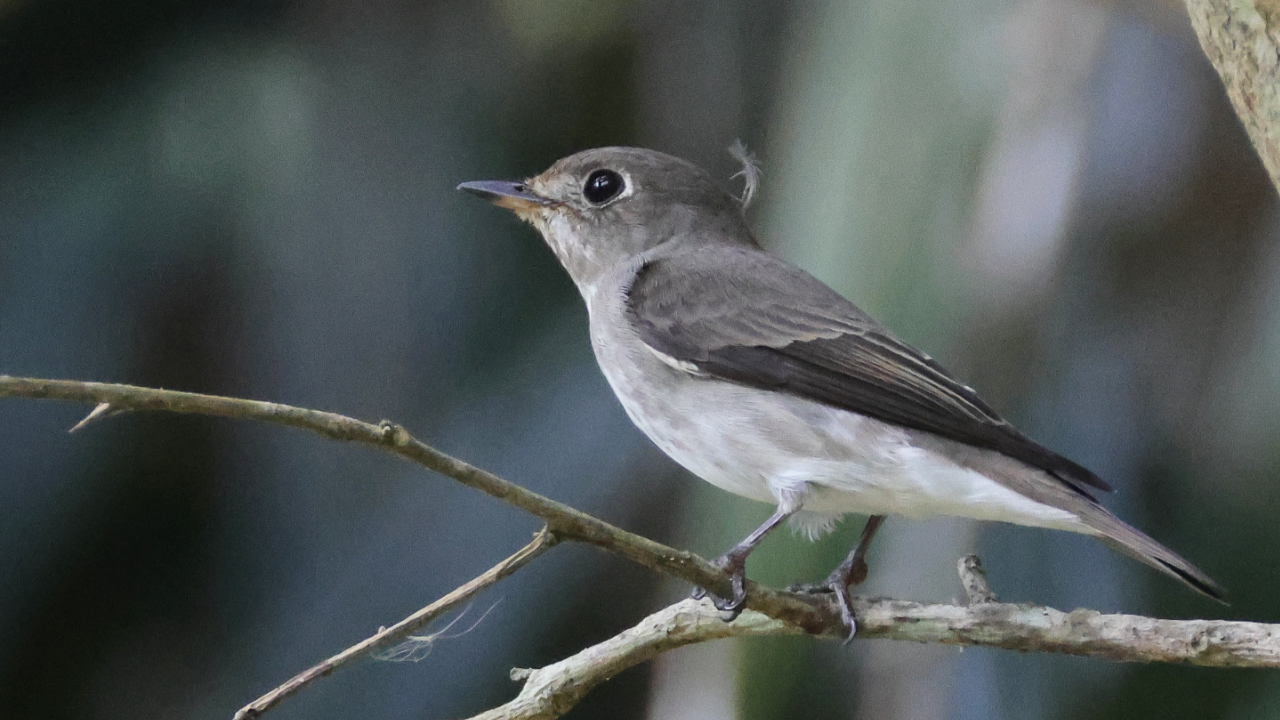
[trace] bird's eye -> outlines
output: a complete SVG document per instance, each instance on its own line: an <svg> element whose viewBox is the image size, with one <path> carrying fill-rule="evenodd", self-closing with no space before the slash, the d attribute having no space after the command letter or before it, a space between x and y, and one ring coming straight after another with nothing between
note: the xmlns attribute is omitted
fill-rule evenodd
<svg viewBox="0 0 1280 720"><path fill-rule="evenodd" d="M583 194L586 199L593 204L600 205L615 197L623 190L625 183L621 175L613 170L603 169L592 172L588 177L583 188Z"/></svg>

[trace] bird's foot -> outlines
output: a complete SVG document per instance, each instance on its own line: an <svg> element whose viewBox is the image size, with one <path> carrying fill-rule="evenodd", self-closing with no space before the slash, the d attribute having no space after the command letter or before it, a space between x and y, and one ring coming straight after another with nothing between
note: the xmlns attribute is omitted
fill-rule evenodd
<svg viewBox="0 0 1280 720"><path fill-rule="evenodd" d="M858 544L846 558L828 577L821 587L821 591L834 593L842 620L849 632L844 642L846 646L855 636L857 627L849 592L849 588L865 581L869 571L865 558L872 540L885 519L884 515L872 515L868 519Z"/></svg>
<svg viewBox="0 0 1280 720"><path fill-rule="evenodd" d="M745 608L746 596L745 555L741 556L731 551L714 560L711 564L728 573L733 595L729 598L723 598L701 587L695 588L691 595L695 599L701 599L709 595L715 607L723 613L722 617L727 622L731 622L737 618Z"/></svg>
<svg viewBox="0 0 1280 720"><path fill-rule="evenodd" d="M839 609L842 621L849 631L844 642L845 646L853 640L857 627L849 588L864 581L868 574L868 567L861 558L853 558L853 563L843 564L831 573L826 580L821 583L794 584L788 587L788 591L809 594L833 594L835 602Z"/></svg>
<svg viewBox="0 0 1280 720"><path fill-rule="evenodd" d="M861 553L855 553L852 557L835 569L828 577L823 585L831 592L835 594L835 599L839 608L842 621L849 630L843 644L848 645L856 635L857 625L852 606L849 587L863 583L868 575L869 569Z"/></svg>

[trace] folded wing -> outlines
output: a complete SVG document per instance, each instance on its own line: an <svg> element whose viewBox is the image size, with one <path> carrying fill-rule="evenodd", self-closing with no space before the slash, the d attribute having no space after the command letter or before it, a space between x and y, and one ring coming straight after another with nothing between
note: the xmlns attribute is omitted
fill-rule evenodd
<svg viewBox="0 0 1280 720"><path fill-rule="evenodd" d="M657 259L643 265L627 293L628 313L642 340L655 351L692 366L698 373L755 387L779 391L998 452L1041 469L1077 493L1092 500L1090 489L1110 490L1109 486L1089 470L1047 449L1018 432L966 386L958 382L931 358L901 341L853 305L812 276L765 253L746 248L718 246L682 253L677 259Z"/></svg>

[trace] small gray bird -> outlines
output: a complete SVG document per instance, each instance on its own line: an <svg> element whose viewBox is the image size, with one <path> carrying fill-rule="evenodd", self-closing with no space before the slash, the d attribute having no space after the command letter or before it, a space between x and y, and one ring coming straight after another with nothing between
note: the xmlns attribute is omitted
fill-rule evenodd
<svg viewBox="0 0 1280 720"><path fill-rule="evenodd" d="M745 603L745 559L761 540L784 520L815 539L848 512L871 515L861 540L823 587L835 593L848 627L854 628L847 588L866 578L865 550L886 515L922 516L948 515L1076 532L1095 537L1217 600L1224 590L1192 564L1099 506L1093 492L1111 488L1092 472L1025 437L927 355L911 347L815 277L763 251L746 224L742 204L699 168L676 157L645 149L610 147L581 152L560 160L542 174L522 182L481 181L458 186L514 212L538 229L583 296L589 313L591 342L601 369L632 421L662 450L694 474L731 493L777 505L771 518L716 561L732 578L733 597L715 600L719 608L737 613Z"/></svg>

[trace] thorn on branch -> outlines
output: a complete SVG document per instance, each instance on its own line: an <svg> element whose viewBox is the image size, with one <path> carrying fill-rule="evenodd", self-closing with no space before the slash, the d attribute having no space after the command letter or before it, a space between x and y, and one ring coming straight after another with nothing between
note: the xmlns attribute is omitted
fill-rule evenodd
<svg viewBox="0 0 1280 720"><path fill-rule="evenodd" d="M68 433L74 433L94 422L125 413L128 409L114 409L109 402L101 402L90 413L68 430Z"/></svg>
<svg viewBox="0 0 1280 720"><path fill-rule="evenodd" d="M967 596L969 606L978 605L998 602L998 597L992 590L985 575L985 571L978 556L970 553L959 560L957 568L960 580Z"/></svg>

